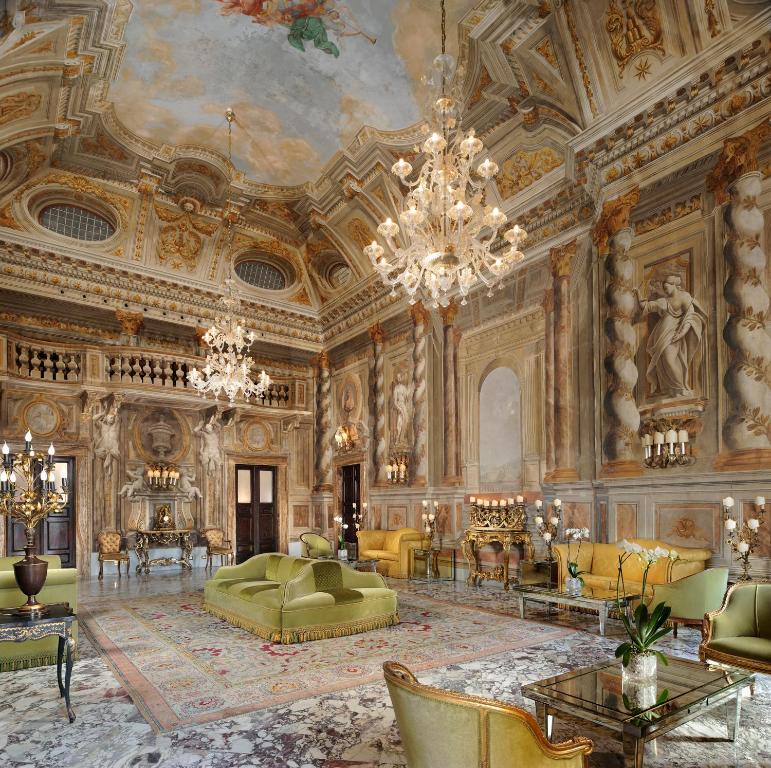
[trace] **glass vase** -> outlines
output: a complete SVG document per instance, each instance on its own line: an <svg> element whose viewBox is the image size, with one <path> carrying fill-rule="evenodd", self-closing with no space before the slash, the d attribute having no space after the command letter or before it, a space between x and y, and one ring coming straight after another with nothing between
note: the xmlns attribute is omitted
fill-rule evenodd
<svg viewBox="0 0 771 768"><path fill-rule="evenodd" d="M581 593L582 586L582 580L578 577L573 577L569 576L565 582L565 588L568 593L577 595Z"/></svg>
<svg viewBox="0 0 771 768"><path fill-rule="evenodd" d="M639 653L630 655L629 665L622 665L622 685L629 685L648 686L655 683L657 678L657 656L653 653Z"/></svg>
<svg viewBox="0 0 771 768"><path fill-rule="evenodd" d="M650 709L651 707L655 706L657 698L657 683L655 679L641 682L637 680L622 679L622 692L625 697L625 706L633 712Z"/></svg>

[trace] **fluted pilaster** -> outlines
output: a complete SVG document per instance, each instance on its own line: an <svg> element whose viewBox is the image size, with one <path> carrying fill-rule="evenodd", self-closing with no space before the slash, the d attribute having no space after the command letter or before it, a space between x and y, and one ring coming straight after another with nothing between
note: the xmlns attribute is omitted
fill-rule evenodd
<svg viewBox="0 0 771 768"><path fill-rule="evenodd" d="M554 408L554 334L553 317L554 295L553 289L545 289L543 302L545 334L544 357L544 387L545 391L544 402L545 456L546 462L546 472L549 476L555 465Z"/></svg>
<svg viewBox="0 0 771 768"><path fill-rule="evenodd" d="M386 473L386 437L385 432L386 408L383 346L385 338L385 333L381 324L377 323L369 329L370 336L373 343L373 354L374 360L373 369L374 415L373 478L375 484L385 484L387 480Z"/></svg>
<svg viewBox="0 0 771 768"><path fill-rule="evenodd" d="M607 340L607 353L604 360L607 382L604 404L607 420L604 442L606 462L603 467L603 475L642 475L642 465L635 452L640 422L640 417L634 394L638 373L635 361L637 342L634 321L638 303L634 293L634 266L628 254L633 238L633 231L629 225L631 210L639 199L639 189L635 188L627 194L605 203L600 219L594 230L594 238L600 253L605 255L606 284L605 291L606 310L604 327Z"/></svg>
<svg viewBox="0 0 771 768"><path fill-rule="evenodd" d="M727 309L727 317L723 330L723 338L729 350L729 359L723 382L727 397L727 408L723 423L723 440L728 451L720 455L715 463L717 469L763 469L771 466L771 338L769 332L769 297L767 281L767 257L761 245L764 227L764 216L757 203L761 190L762 175L758 169L758 150L771 134L771 123L765 122L745 134L725 141L723 151L708 181L708 187L716 193L718 201L723 201L727 192L731 199L724 212L725 232L724 255L727 274L723 293Z"/></svg>
<svg viewBox="0 0 771 768"><path fill-rule="evenodd" d="M550 250L550 259L553 278L554 324L553 338L554 352L554 412L553 424L554 444L554 461L555 465L550 477L551 481L563 481L577 479L573 447L571 443L572 407L572 324L570 300L570 284L571 268L576 252L577 242L573 241Z"/></svg>
<svg viewBox="0 0 771 768"><path fill-rule="evenodd" d="M410 311L413 322L413 390L412 395L413 417L413 449L412 464L413 468L412 479L414 485L427 485L428 466L427 451L428 412L427 405L427 341L426 337L429 327L430 319L429 314L421 302L417 302Z"/></svg>
<svg viewBox="0 0 771 768"><path fill-rule="evenodd" d="M333 457L331 408L332 410L330 365L327 353L323 352L317 357L317 390L316 413L316 451L315 455L316 481L316 490L332 490L332 463Z"/></svg>

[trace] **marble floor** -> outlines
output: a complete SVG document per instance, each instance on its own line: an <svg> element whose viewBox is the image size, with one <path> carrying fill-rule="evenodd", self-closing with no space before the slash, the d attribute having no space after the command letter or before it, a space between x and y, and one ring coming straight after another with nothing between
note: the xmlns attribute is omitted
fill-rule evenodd
<svg viewBox="0 0 771 768"><path fill-rule="evenodd" d="M154 733L87 640L83 639L73 675L72 702L78 719L69 725L53 679L53 667L0 674L0 765L15 768L54 766L61 768L142 768L146 766L213 768L256 766L263 768L332 768L406 765L385 684L379 683L319 696L233 718L159 734ZM618 642L620 624L610 620L607 638L599 637L596 620L584 614L556 612L549 618L545 609L528 608L528 618L552 621L581 630L534 649L515 650L471 662L434 669L419 675L422 682L506 701L533 711L533 704L521 697L520 684L608 658ZM705 716L658 739L656 753L648 746L644 764L653 767L703 768L758 766L771 767L771 676L760 676L754 697L744 699L740 734L735 743L724 740L725 724L716 716ZM97 596L125 597L201 589L206 575L199 568L191 574L164 572L129 579L81 582L81 603ZM470 604L517 614L514 600L493 583L474 590L459 582L392 582L393 586L444 600ZM563 739L581 732L594 740L596 749L590 757L591 768L621 768L620 745L597 732L583 729L569 722L557 721L554 738ZM684 628L676 640L670 636L661 645L675 656L695 657L700 633Z"/></svg>

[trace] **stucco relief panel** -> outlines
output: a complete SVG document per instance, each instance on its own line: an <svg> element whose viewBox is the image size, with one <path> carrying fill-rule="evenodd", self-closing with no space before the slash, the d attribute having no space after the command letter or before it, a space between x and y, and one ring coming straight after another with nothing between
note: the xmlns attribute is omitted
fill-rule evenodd
<svg viewBox="0 0 771 768"><path fill-rule="evenodd" d="M655 528L655 538L665 541L676 547L704 547L716 552L722 551L722 524L720 503L699 503L685 502L687 503L656 503L654 514Z"/></svg>

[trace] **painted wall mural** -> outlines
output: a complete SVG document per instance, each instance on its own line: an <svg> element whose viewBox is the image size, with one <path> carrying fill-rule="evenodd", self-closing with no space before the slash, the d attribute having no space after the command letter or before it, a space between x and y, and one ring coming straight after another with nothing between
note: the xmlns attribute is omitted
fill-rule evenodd
<svg viewBox="0 0 771 768"><path fill-rule="evenodd" d="M480 397L480 479L483 489L504 486L519 487L521 483L522 467L522 445L520 404L521 398L519 380L510 368L501 367L494 370L486 377L482 385Z"/></svg>
<svg viewBox="0 0 771 768"><path fill-rule="evenodd" d="M125 31L125 58L108 95L121 121L138 136L162 144L197 144L224 152L226 144L225 108L235 109L234 159L238 167L260 182L292 186L317 178L324 164L366 124L384 130L401 130L421 120L422 92L421 78L439 49L438 5L420 0L211 0L170 0L162 3L135 3ZM474 5L473 0L449 0L448 29ZM458 43L452 33L448 45L451 53Z"/></svg>

